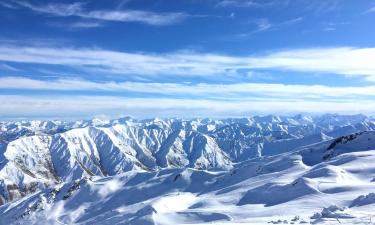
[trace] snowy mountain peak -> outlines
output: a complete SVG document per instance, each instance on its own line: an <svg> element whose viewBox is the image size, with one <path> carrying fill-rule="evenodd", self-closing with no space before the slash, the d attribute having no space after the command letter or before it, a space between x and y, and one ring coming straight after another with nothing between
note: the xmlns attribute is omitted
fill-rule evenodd
<svg viewBox="0 0 375 225"><path fill-rule="evenodd" d="M234 207L261 204L271 207L301 198L330 192L329 187L326 191L320 180L331 179L342 182L362 179L349 167L340 167L341 163L349 166L350 160L357 160L357 155L371 158L375 145L375 124L372 119L361 115L352 116L330 115L318 117L299 115L291 117L267 116L216 120L210 119L162 119L138 120L131 118L123 118L112 120L92 120L72 122L56 121L0 122L0 203L7 207L17 199L28 199L21 203L22 213L18 214L13 209L6 213L4 208L0 206L0 214L7 215L3 218L29 218L30 213L38 214L39 207L56 207L55 201L68 205L75 197L85 199L83 189L102 197L132 189L134 193L138 193L131 182L153 187L150 193L167 199L153 202L148 196L149 205L136 207L135 214L142 218L158 218L168 211L162 202L181 198L163 195L176 190L188 192L180 196L191 196L183 201L189 201L201 191L226 196L234 195L238 201L233 203ZM280 173L279 184L269 180L265 182L258 180L258 176L273 177L273 173ZM199 208L204 207L204 203L198 200L193 204L187 203L186 207ZM210 215L210 218L221 218L229 221L232 217L226 213L218 215ZM75 218L65 219L65 223L74 223ZM270 201L279 192L281 197ZM159 182L161 186L153 186L152 182ZM199 215L197 221L201 221L204 216ZM323 217L327 210L317 216ZM253 182L262 182L254 187ZM94 197L95 201L101 197Z"/></svg>

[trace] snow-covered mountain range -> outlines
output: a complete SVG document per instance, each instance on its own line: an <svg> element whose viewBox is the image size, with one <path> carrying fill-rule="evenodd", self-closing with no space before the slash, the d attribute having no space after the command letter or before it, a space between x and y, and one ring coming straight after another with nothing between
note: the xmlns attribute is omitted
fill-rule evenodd
<svg viewBox="0 0 375 225"><path fill-rule="evenodd" d="M362 222L372 215L367 209L375 204L375 163L375 119L361 115L346 116L333 114L310 116L299 115L292 117L268 116L214 120L210 119L162 119L138 120L128 117L115 120L95 120L73 122L51 121L0 122L0 206L0 223L65 224L172 224L212 222L219 223L289 223L342 221ZM284 206L292 210L281 210Z"/></svg>

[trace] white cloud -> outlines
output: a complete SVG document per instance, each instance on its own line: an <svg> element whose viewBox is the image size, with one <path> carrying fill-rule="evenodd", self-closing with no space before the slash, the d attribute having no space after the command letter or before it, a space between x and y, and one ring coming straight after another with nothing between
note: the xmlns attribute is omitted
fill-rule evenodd
<svg viewBox="0 0 375 225"><path fill-rule="evenodd" d="M78 21L80 22L76 22L68 24L61 24L63 28L64 27L71 29L86 28L92 28L101 27L103 24L99 22L87 21Z"/></svg>
<svg viewBox="0 0 375 225"><path fill-rule="evenodd" d="M262 1L256 0L220 0L216 5L216 6L221 7L229 7L227 6L236 7L246 7L257 8L268 7L274 5L274 1L270 0L260 0Z"/></svg>
<svg viewBox="0 0 375 225"><path fill-rule="evenodd" d="M0 1L0 6L11 9L15 9L18 7L10 3L6 2Z"/></svg>
<svg viewBox="0 0 375 225"><path fill-rule="evenodd" d="M364 12L364 14L373 13L375 12L375 6L373 7L372 7Z"/></svg>
<svg viewBox="0 0 375 225"><path fill-rule="evenodd" d="M240 57L207 53L187 52L159 53L160 54L144 53L134 53L110 51L98 49L84 49L66 48L40 47L4 46L0 46L0 61L24 63L69 66L90 71L130 75L198 75L202 76L225 75L228 71L266 69L318 73L323 73L345 75L358 75L368 77L375 77L375 64L372 62L375 57L375 48L354 48L350 47L326 48L296 49L277 51L271 53Z"/></svg>
<svg viewBox="0 0 375 225"><path fill-rule="evenodd" d="M2 117L10 119L23 117L32 118L56 118L65 119L88 118L99 114L111 116L130 115L137 117L152 117L156 116L161 117L194 117L198 116L203 117L219 117L242 116L248 116L252 114L265 114L277 112L280 114L303 113L347 113L345 114L357 113L374 114L375 110L375 102L371 101L359 100L355 102L335 101L301 101L270 99L260 101L256 100L236 101L227 101L180 99L144 98L133 98L90 96L26 96L0 95L0 104L8 107L0 107L0 113Z"/></svg>
<svg viewBox="0 0 375 225"><path fill-rule="evenodd" d="M217 0L216 7L236 7L249 8L253 8L257 10L267 9L272 7L277 10L282 10L286 11L295 10L292 8L297 8L303 14L310 13L319 14L328 13L340 10L343 2L343 0L327 0L323 1L303 0Z"/></svg>
<svg viewBox="0 0 375 225"><path fill-rule="evenodd" d="M127 82L95 82L84 80L61 79L53 80L40 80L18 77L4 77L0 79L0 89L36 90L69 91L94 91L115 92L119 93L124 92L131 92L151 94L159 94L168 96L173 98L177 95L185 97L199 97L202 99L231 99L244 100L257 96L259 99L272 97L273 98L298 100L299 99L307 99L324 100L328 98L339 100L344 98L348 101L355 101L359 98L371 98L375 97L375 86L353 87L334 87L319 85L291 85L272 83L249 83L227 84L215 84L201 83L197 84L161 83Z"/></svg>
<svg viewBox="0 0 375 225"><path fill-rule="evenodd" d="M4 70L16 72L16 71L20 71L20 70L12 66L5 64L0 64L0 70Z"/></svg>
<svg viewBox="0 0 375 225"><path fill-rule="evenodd" d="M69 4L60 3L40 4L36 5L26 1L13 1L13 6L19 6L27 8L36 12L48 14L56 16L65 17L74 16L83 18L88 19L93 19L109 21L128 22L138 22L147 24L160 26L161 25L168 25L173 24L179 22L184 19L188 16L187 14L178 12L168 13L156 13L147 11L135 10L93 10L89 11L84 8L85 4L80 2Z"/></svg>
<svg viewBox="0 0 375 225"><path fill-rule="evenodd" d="M303 17L299 17L295 18L281 22L279 25L280 26L284 26L291 25L299 23L303 21Z"/></svg>
<svg viewBox="0 0 375 225"><path fill-rule="evenodd" d="M266 18L262 18L264 19L260 19L256 21L255 22L258 27L257 32L259 32L263 31L268 30L273 27L273 23L272 25L269 20Z"/></svg>
<svg viewBox="0 0 375 225"><path fill-rule="evenodd" d="M282 21L277 23L273 23L267 18L265 18L257 19L250 22L254 23L257 27L256 29L249 32L241 33L242 34L238 34L235 36L242 39L246 39L253 36L255 34L262 32L274 30L278 30L284 27L285 27L297 24L303 21L303 17L299 17L284 21Z"/></svg>
<svg viewBox="0 0 375 225"><path fill-rule="evenodd" d="M166 25L173 24L179 22L188 16L184 13L155 13L143 11L139 11L133 10L132 11L128 10L129 11L92 11L86 14L80 14L81 17L86 18L90 18L95 19L112 21L127 22L141 22L146 23L152 25Z"/></svg>
<svg viewBox="0 0 375 225"><path fill-rule="evenodd" d="M29 2L25 1L20 1L17 0L13 1L15 5L21 6L37 12L42 13L52 14L58 16L73 16L81 12L83 8L84 4L80 2L78 2L70 4L57 3L45 4L35 5Z"/></svg>
<svg viewBox="0 0 375 225"><path fill-rule="evenodd" d="M327 32L335 31L337 29L333 27L325 27L323 30Z"/></svg>

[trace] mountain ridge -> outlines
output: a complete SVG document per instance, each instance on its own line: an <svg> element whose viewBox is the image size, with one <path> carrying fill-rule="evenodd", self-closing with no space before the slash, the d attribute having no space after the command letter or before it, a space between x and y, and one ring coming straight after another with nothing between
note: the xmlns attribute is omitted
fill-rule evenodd
<svg viewBox="0 0 375 225"><path fill-rule="evenodd" d="M76 182L121 176L128 173L143 174L170 173L167 171L192 169L196 171L205 171L209 174L213 173L236 174L240 165L244 166L255 163L253 177L271 174L275 171L287 170L294 174L299 170L304 171L309 168L344 154L375 149L375 121L371 118L360 115L354 116L327 115L320 117L310 117L299 115L292 117L283 117L273 116L218 120L206 119L185 120L181 119L155 119L138 121L130 118L120 119L105 122L101 121L67 123L63 122L30 122L1 123L2 151L0 155L0 203L5 205L38 193L44 193L57 187L72 184L75 188ZM266 200L247 199L250 195L268 196L264 189L276 190L293 187L293 180L289 186L275 186L269 183L244 195L238 206L249 204L257 204ZM301 192L301 196L320 192L310 177L299 177L295 182L301 185L301 190L307 188L312 192ZM186 178L178 174L169 178L176 181ZM279 205L283 200L266 203L270 205ZM332 166L325 170L329 173L336 173ZM204 177L196 179L206 179L204 173L198 173ZM289 170L298 166L297 171ZM117 186L110 182L108 186ZM342 146L348 146L346 151ZM221 218L227 216L215 215ZM287 157L283 163L283 157Z"/></svg>

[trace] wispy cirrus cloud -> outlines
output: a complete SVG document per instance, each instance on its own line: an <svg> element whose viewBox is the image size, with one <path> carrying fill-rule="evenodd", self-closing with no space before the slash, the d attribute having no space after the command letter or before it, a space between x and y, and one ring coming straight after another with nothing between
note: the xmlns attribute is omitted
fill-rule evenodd
<svg viewBox="0 0 375 225"><path fill-rule="evenodd" d="M335 31L342 28L342 27L347 26L351 24L350 22L324 22L326 23L322 23L323 27L322 30L326 32L330 32Z"/></svg>
<svg viewBox="0 0 375 225"><path fill-rule="evenodd" d="M2 6L10 8L14 8L21 7L29 9L35 12L56 16L61 17L69 17L73 16L82 18L87 19L92 19L108 21L127 22L137 22L152 25L158 26L169 25L180 22L185 19L188 15L184 13L180 12L158 13L148 11L136 10L89 10L85 9L85 4L81 2L77 2L69 4L61 3L35 4L25 1L17 0L5 2Z"/></svg>
<svg viewBox="0 0 375 225"><path fill-rule="evenodd" d="M256 29L249 32L245 32L240 34L238 34L235 36L242 39L246 39L258 33L263 32L274 30L278 30L284 27L290 26L296 24L297 24L303 21L303 17L299 17L279 22L275 23L273 23L267 18L262 18L253 20L250 22L254 24L258 27Z"/></svg>
<svg viewBox="0 0 375 225"><path fill-rule="evenodd" d="M364 14L375 13L375 6L374 6L370 8L365 11Z"/></svg>
<svg viewBox="0 0 375 225"><path fill-rule="evenodd" d="M322 1L300 0L217 0L216 7L229 7L246 8L263 9L267 9L271 8L279 10L283 10L286 8L297 8L301 11L307 12L315 14L320 14L327 13L339 10L341 8L343 1L341 0L328 0Z"/></svg>
<svg viewBox="0 0 375 225"><path fill-rule="evenodd" d="M0 62L0 70L3 70L16 72L20 71L20 70L14 67L7 64L2 63L2 65Z"/></svg>
<svg viewBox="0 0 375 225"><path fill-rule="evenodd" d="M78 30L94 28L102 27L104 24L103 22L95 21L90 21L82 20L84 21L79 21L67 23L57 22L48 22L47 25L52 27L59 28L60 28L71 31Z"/></svg>
<svg viewBox="0 0 375 225"><path fill-rule="evenodd" d="M108 74L152 76L156 75L161 76L174 76L178 75L187 76L202 76L225 75L234 71L241 70L254 70L265 69L313 73L321 73L367 77L373 79L375 76L375 65L372 59L375 59L375 48L364 48L344 47L295 49L276 51L265 54L261 54L246 56L234 56L197 52L182 51L169 53L133 53L96 49L41 47L29 47L8 45L0 47L0 61L7 62L49 65L67 66L86 71L104 72Z"/></svg>
<svg viewBox="0 0 375 225"><path fill-rule="evenodd" d="M245 100L247 98L256 96L259 98L266 98L273 97L295 99L323 99L327 98L339 100L343 98L355 100L359 98L371 98L375 97L375 86L350 87L352 86L341 87L318 85L304 85L290 84L268 83L246 83L224 84L200 83L196 84L176 83L134 82L118 82L114 81L98 82L80 79L64 79L64 78L48 80L44 80L32 79L24 77L16 77L4 77L0 78L0 89L30 90L67 91L101 91L115 93L128 92L156 94L173 97L179 96L188 97L199 97L202 99L208 98Z"/></svg>
<svg viewBox="0 0 375 225"><path fill-rule="evenodd" d="M286 26L295 24L299 23L303 21L303 17L298 17L288 20L282 21L282 22L277 25L279 26Z"/></svg>
<svg viewBox="0 0 375 225"><path fill-rule="evenodd" d="M15 9L18 8L16 5L9 3L5 1L0 1L0 6L11 9Z"/></svg>
<svg viewBox="0 0 375 225"><path fill-rule="evenodd" d="M107 96L55 96L51 95L47 96L13 95L0 95L0 104L8 106L6 107L0 107L0 113L3 119L5 118L12 119L21 117L51 119L67 119L86 118L102 114L110 116L130 115L138 117L185 117L189 118L194 117L217 117L248 116L252 114L266 114L278 112L278 114L313 113L341 113L350 114L354 113L375 114L375 102L371 100L345 101L317 101L268 99L250 99L242 101L229 101L190 99L144 98L134 98Z"/></svg>
<svg viewBox="0 0 375 225"><path fill-rule="evenodd" d="M69 27L74 28L89 28L98 27L102 26L102 23L96 22L81 21L79 22L75 22L69 25Z"/></svg>
<svg viewBox="0 0 375 225"><path fill-rule="evenodd" d="M256 32L260 32L265 31L271 29L274 25L266 18L261 18L263 19L256 20L253 22L257 25L258 29L257 28Z"/></svg>
<svg viewBox="0 0 375 225"><path fill-rule="evenodd" d="M340 10L342 6L345 1L341 0L333 0L319 1L303 0L300 0L296 1L289 1L289 4L296 2L302 6L304 10L312 12L315 14L319 15L322 14L335 12Z"/></svg>
<svg viewBox="0 0 375 225"><path fill-rule="evenodd" d="M221 7L229 7L227 6L235 7L245 7L260 8L267 7L271 6L275 4L275 1L273 0L232 0L221 0L217 2L216 6Z"/></svg>

